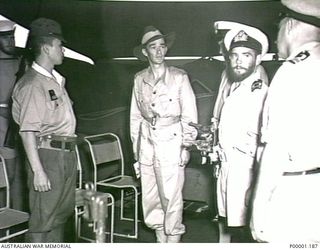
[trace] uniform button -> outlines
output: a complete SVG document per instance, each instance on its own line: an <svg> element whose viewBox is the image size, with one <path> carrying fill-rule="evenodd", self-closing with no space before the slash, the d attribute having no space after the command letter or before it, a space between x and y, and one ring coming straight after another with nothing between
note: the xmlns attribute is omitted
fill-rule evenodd
<svg viewBox="0 0 320 250"><path fill-rule="evenodd" d="M157 129L153 127L152 129L155 130Z"/></svg>
<svg viewBox="0 0 320 250"><path fill-rule="evenodd" d="M150 105L153 107L156 105L153 103Z"/></svg>
<svg viewBox="0 0 320 250"><path fill-rule="evenodd" d="M170 103L172 100L173 99L169 99Z"/></svg>
<svg viewBox="0 0 320 250"><path fill-rule="evenodd" d="M153 94L156 94L156 91L153 91Z"/></svg>
<svg viewBox="0 0 320 250"><path fill-rule="evenodd" d="M176 133L172 134L175 136L176 136Z"/></svg>

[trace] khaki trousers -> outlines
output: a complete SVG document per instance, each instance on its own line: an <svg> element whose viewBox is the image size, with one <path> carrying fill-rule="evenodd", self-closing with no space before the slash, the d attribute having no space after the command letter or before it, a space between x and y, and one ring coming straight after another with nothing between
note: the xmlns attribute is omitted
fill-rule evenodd
<svg viewBox="0 0 320 250"><path fill-rule="evenodd" d="M156 230L157 233L165 238L167 238L163 235L170 236L182 235L185 231L185 227L182 222L183 204L182 190L184 184L185 174L184 167L176 165L163 166L163 165L141 165L142 202L145 224L152 229ZM160 232L164 232L164 235Z"/></svg>

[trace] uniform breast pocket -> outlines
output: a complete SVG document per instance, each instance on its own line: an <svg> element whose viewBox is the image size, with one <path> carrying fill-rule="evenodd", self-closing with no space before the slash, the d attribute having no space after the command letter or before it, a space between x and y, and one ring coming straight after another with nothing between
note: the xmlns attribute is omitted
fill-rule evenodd
<svg viewBox="0 0 320 250"><path fill-rule="evenodd" d="M50 111L55 111L62 108L64 104L64 103L61 97L59 97L55 100L47 100L46 103L47 109Z"/></svg>
<svg viewBox="0 0 320 250"><path fill-rule="evenodd" d="M165 110L169 111L173 113L177 113L180 112L179 97L176 95L163 95L159 97L160 103L163 110Z"/></svg>

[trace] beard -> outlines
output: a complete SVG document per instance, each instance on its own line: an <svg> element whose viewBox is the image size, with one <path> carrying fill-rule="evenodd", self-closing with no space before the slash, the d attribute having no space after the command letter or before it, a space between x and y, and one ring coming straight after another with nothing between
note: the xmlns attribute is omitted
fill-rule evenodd
<svg viewBox="0 0 320 250"><path fill-rule="evenodd" d="M246 68L239 66L233 67L229 66L227 69L229 80L231 80L233 82L240 82L247 78L248 77L253 73L255 69L255 65L249 66L251 67ZM241 72L238 71L240 68Z"/></svg>

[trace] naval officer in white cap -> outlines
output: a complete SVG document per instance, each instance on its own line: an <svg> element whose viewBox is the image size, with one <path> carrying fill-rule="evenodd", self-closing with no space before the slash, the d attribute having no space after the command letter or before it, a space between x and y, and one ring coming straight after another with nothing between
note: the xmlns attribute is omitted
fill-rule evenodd
<svg viewBox="0 0 320 250"><path fill-rule="evenodd" d="M252 235L257 241L266 242L320 242L320 198L319 194L320 186L320 156L319 152L320 132L320 119L319 115L320 99L320 78L319 74L320 64L320 0L281 0L286 8L284 18L280 21L277 43L279 57L286 60L276 73L271 83L265 105L262 135L262 139L265 145L261 160L260 170L253 202L253 210L251 224Z"/></svg>
<svg viewBox="0 0 320 250"><path fill-rule="evenodd" d="M258 144L261 117L263 105L268 87L268 79L264 70L260 64L263 56L267 53L268 47L268 40L266 35L256 28L249 26L243 25L227 32L224 42L229 58L225 72L223 74L218 97L215 106L213 117L213 122L217 124L219 138L218 140L222 157L220 160L221 167L218 172L217 187L217 197L219 220L219 242L225 243L231 241L231 236L236 236L240 242L247 241L250 236L247 223L248 205L248 200L253 178L255 158Z"/></svg>

